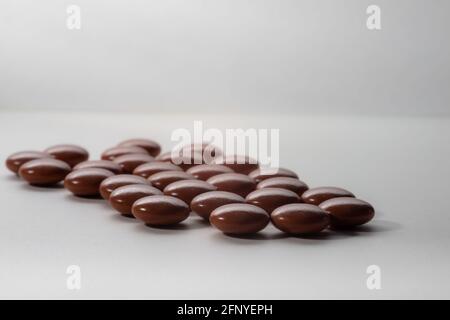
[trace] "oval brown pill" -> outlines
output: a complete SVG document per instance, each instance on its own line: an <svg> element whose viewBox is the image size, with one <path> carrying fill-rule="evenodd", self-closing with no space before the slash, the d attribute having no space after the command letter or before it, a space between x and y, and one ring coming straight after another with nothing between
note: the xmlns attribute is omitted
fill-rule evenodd
<svg viewBox="0 0 450 320"><path fill-rule="evenodd" d="M19 175L25 180L29 183L33 185L39 185L43 186L55 184L63 180L70 173L71 169L69 165L65 162L56 159L50 158L42 158L29 161L20 166L19 171Z"/></svg>
<svg viewBox="0 0 450 320"><path fill-rule="evenodd" d="M109 177L115 174L105 169L97 168L86 168L73 171L67 175L64 181L64 187L75 195L79 196L92 197L96 197L100 195L99 191L99 187L102 181Z"/></svg>
<svg viewBox="0 0 450 320"><path fill-rule="evenodd" d="M124 173L132 173L136 167L145 163L148 163L154 161L153 157L147 154L124 154L126 155L119 156L114 159L113 162L118 163Z"/></svg>
<svg viewBox="0 0 450 320"><path fill-rule="evenodd" d="M191 202L190 206L192 211L207 220L209 220L209 217L212 211L219 207L227 204L236 203L245 203L245 199L242 197L234 193L223 191L212 191L203 193L195 197Z"/></svg>
<svg viewBox="0 0 450 320"><path fill-rule="evenodd" d="M126 140L120 143L118 146L123 146L127 147L134 146L142 148L146 150L148 154L154 157L161 153L161 148L160 144L153 140L149 139L144 139L138 138L136 139L132 139Z"/></svg>
<svg viewBox="0 0 450 320"><path fill-rule="evenodd" d="M170 184L164 188L164 194L168 196L172 196L180 199L184 201L185 203L190 204L193 198L200 194L211 191L215 191L216 187L204 181L198 180L180 180Z"/></svg>
<svg viewBox="0 0 450 320"><path fill-rule="evenodd" d="M314 205L300 203L298 204L289 204L276 208L271 214L271 220L275 227L284 232L291 234L312 234L317 233L328 227L330 220L329 216L325 211Z"/></svg>
<svg viewBox="0 0 450 320"><path fill-rule="evenodd" d="M106 160L88 160L90 161L85 161L78 164L72 170L76 170L88 168L99 168L108 170L114 173L114 174L118 174L122 173L122 170L119 164L112 162L114 161Z"/></svg>
<svg viewBox="0 0 450 320"><path fill-rule="evenodd" d="M215 226L218 229L227 234L250 234L258 232L266 227L270 220L269 214L262 209L256 206L249 204L242 204L239 203L235 204L229 204L219 207L212 212L209 219L211 224Z"/></svg>
<svg viewBox="0 0 450 320"><path fill-rule="evenodd" d="M312 188L304 192L301 197L303 202L310 204L318 205L323 202L330 199L340 197L354 197L353 193L341 188L335 187L315 187L317 188Z"/></svg>
<svg viewBox="0 0 450 320"><path fill-rule="evenodd" d="M208 143L193 143L184 146L180 149L184 152L192 153L197 152L195 153L200 153L205 156L206 155L214 157L222 154L222 150L218 147L212 144Z"/></svg>
<svg viewBox="0 0 450 320"><path fill-rule="evenodd" d="M159 172L168 171L183 171L181 168L169 162L153 161L155 162L146 163L139 166L134 169L133 173L134 175L138 175L147 178L152 175Z"/></svg>
<svg viewBox="0 0 450 320"><path fill-rule="evenodd" d="M113 160L118 157L127 154L148 154L146 150L140 147L132 146L127 147L123 146L119 146L117 147L113 147L106 150L102 153L101 158L103 160Z"/></svg>
<svg viewBox="0 0 450 320"><path fill-rule="evenodd" d="M203 164L210 164L218 157L222 155L222 150L216 146L212 144L206 143L195 143L183 146L181 149L182 155L194 156L194 154L198 154L201 158ZM198 166L201 163L197 163Z"/></svg>
<svg viewBox="0 0 450 320"><path fill-rule="evenodd" d="M325 211L330 215L330 226L333 228L341 228L357 226L369 222L374 216L374 208L368 203L362 200L351 197L341 197L337 198L333 198L321 203L319 207Z"/></svg>
<svg viewBox="0 0 450 320"><path fill-rule="evenodd" d="M233 173L232 169L223 165L204 164L200 165L197 165L193 167L192 167L185 172L189 173L197 179L205 181L214 176L217 175L225 173Z"/></svg>
<svg viewBox="0 0 450 320"><path fill-rule="evenodd" d="M21 151L10 155L6 160L5 163L8 169L14 173L18 173L20 166L29 161L37 159L46 158L53 158L52 156L44 152L36 151Z"/></svg>
<svg viewBox="0 0 450 320"><path fill-rule="evenodd" d="M132 213L137 219L141 220L146 224L152 226L160 226L171 225L179 223L186 219L189 215L190 212L189 207L186 203L179 199L174 197L162 195L155 195L153 196L148 196L140 199L135 202L132 207Z"/></svg>
<svg viewBox="0 0 450 320"><path fill-rule="evenodd" d="M201 153L194 153L191 155L172 155L172 152L167 152L162 154L161 154L157 157L156 158L157 161L168 162L178 166L183 170L187 170L195 165L204 164L203 158Z"/></svg>
<svg viewBox="0 0 450 320"><path fill-rule="evenodd" d="M256 189L271 188L280 188L292 191L296 193L297 195L301 196L308 188L307 184L301 181L296 178L286 177L277 177L273 178L270 178L262 181L257 184Z"/></svg>
<svg viewBox="0 0 450 320"><path fill-rule="evenodd" d="M122 186L116 189L110 194L109 201L112 207L116 210L123 215L128 216L134 217L132 214L132 206L137 200L147 196L156 195L160 195L163 193L161 191L149 185L141 184L133 184L129 185Z"/></svg>
<svg viewBox="0 0 450 320"><path fill-rule="evenodd" d="M283 168L271 169L268 171L270 169L263 169L259 168L249 173L249 176L254 179L257 182L271 178L278 177L285 177L298 178L298 175L294 172L288 169Z"/></svg>
<svg viewBox="0 0 450 320"><path fill-rule="evenodd" d="M235 193L243 197L245 197L256 188L256 182L251 178L246 175L238 173L226 173L224 174L216 175L208 179L207 182L217 187L217 191L226 191Z"/></svg>
<svg viewBox="0 0 450 320"><path fill-rule="evenodd" d="M182 180L191 180L195 178L191 175L183 171L164 171L153 174L148 179L152 185L162 191L165 187L174 182Z"/></svg>
<svg viewBox="0 0 450 320"><path fill-rule="evenodd" d="M216 158L211 164L221 164L231 168L234 172L248 175L251 172L259 168L259 164L256 160L246 156L234 155L227 155L229 156L220 157Z"/></svg>
<svg viewBox="0 0 450 320"><path fill-rule="evenodd" d="M87 150L79 146L70 144L62 144L58 145L54 145L43 151L51 155L55 158L59 160L63 161L69 164L69 166L73 167L79 163L85 161L89 158L89 154Z"/></svg>
<svg viewBox="0 0 450 320"><path fill-rule="evenodd" d="M118 174L120 175L115 175L107 178L102 181L99 187L99 191L101 196L105 199L109 199L110 194L116 189L122 186L133 184L139 184L150 185L150 182L146 179L142 177L130 174Z"/></svg>
<svg viewBox="0 0 450 320"><path fill-rule="evenodd" d="M272 211L281 206L292 203L300 203L300 197L295 193L289 190L278 188L263 188L265 189L256 190L247 195L245 202L259 207L263 209L270 214Z"/></svg>

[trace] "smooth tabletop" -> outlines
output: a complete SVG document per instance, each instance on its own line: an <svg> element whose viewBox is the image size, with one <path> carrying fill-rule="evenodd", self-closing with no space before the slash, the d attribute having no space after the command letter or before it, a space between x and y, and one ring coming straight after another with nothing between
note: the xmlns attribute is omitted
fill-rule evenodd
<svg viewBox="0 0 450 320"><path fill-rule="evenodd" d="M173 130L179 128L193 129L194 120L202 120L204 128L280 128L280 165L293 170L310 186L339 186L347 189L375 206L376 216L371 223L354 231L328 232L316 237L289 237L270 226L258 235L251 237L227 237L194 215L175 228L149 228L133 219L121 217L102 200L76 198L63 188L41 188L29 186L7 170L2 162L0 170L0 298L33 298L92 299L96 298L151 299L280 299L357 298L361 299L418 298L450 298L450 218L448 202L450 191L450 118L341 116L337 117L289 115L269 116L179 114L37 113L0 112L0 154L3 163L9 154L22 150L42 150L53 144L72 143L84 146L91 152L91 159L97 159L103 150L129 138L146 137L158 140L166 151L174 144L170 139ZM366 284L367 267L377 265L381 271L381 290L369 290ZM81 272L81 290L68 290L66 283L69 276L66 271L70 265L79 265Z"/></svg>

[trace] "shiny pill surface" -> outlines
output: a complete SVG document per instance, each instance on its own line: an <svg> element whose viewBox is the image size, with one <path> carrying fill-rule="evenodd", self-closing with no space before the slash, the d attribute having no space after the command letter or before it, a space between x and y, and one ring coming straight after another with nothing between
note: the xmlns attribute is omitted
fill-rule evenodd
<svg viewBox="0 0 450 320"><path fill-rule="evenodd" d="M114 173L108 170L99 168L86 168L73 171L67 175L64 181L64 187L75 195L79 196L88 197L96 197L100 195L99 188L100 185L103 180L114 175Z"/></svg>
<svg viewBox="0 0 450 320"><path fill-rule="evenodd" d="M189 173L197 179L205 181L214 176L225 173L233 173L232 169L223 165L204 164L200 165L197 165L190 168L185 172Z"/></svg>
<svg viewBox="0 0 450 320"><path fill-rule="evenodd" d="M137 167L140 165L154 161L153 157L147 154L127 154L116 157L113 161L113 162L117 164L121 167L122 172L131 174L135 169Z"/></svg>
<svg viewBox="0 0 450 320"><path fill-rule="evenodd" d="M130 147L123 146L119 146L117 147L113 147L106 150L102 153L101 158L103 160L113 160L118 157L127 154L148 154L148 152L144 149L140 147L134 146L128 146Z"/></svg>
<svg viewBox="0 0 450 320"><path fill-rule="evenodd" d="M134 169L133 173L134 175L138 175L147 178L152 175L159 172L166 171L183 171L181 168L169 162L153 161L155 162L146 163L139 166Z"/></svg>
<svg viewBox="0 0 450 320"><path fill-rule="evenodd" d="M134 217L132 214L132 206L137 200L147 196L156 195L160 195L163 193L161 191L149 185L141 184L131 184L116 188L110 195L109 200L110 205L117 211L123 215L128 216Z"/></svg>
<svg viewBox="0 0 450 320"><path fill-rule="evenodd" d="M352 227L364 224L373 219L375 213L372 205L365 201L350 197L342 197L338 198L333 198L321 203L319 207L328 213L330 217L330 226L333 228L339 228Z"/></svg>
<svg viewBox="0 0 450 320"><path fill-rule="evenodd" d="M251 178L247 175L238 173L226 173L224 174L216 175L208 179L207 182L217 187L217 190L222 191L226 191L235 193L243 197L245 197L256 188L256 182Z"/></svg>
<svg viewBox="0 0 450 320"><path fill-rule="evenodd" d="M259 207L263 209L270 214L272 211L281 206L292 203L300 203L300 198L297 194L292 191L284 189L278 188L263 188L265 189L256 190L247 195L245 199L247 203L252 204Z"/></svg>
<svg viewBox="0 0 450 320"><path fill-rule="evenodd" d="M170 196L178 198L182 200L189 205L193 198L200 194L211 191L215 191L216 187L207 182L199 180L180 180L170 184L164 188L164 195Z"/></svg>
<svg viewBox="0 0 450 320"><path fill-rule="evenodd" d="M271 169L267 169L259 168L249 173L249 176L254 179L257 183L258 182L271 178L278 177L285 177L298 178L297 174L291 170L283 168Z"/></svg>
<svg viewBox="0 0 450 320"><path fill-rule="evenodd" d="M110 194L117 188L127 185L133 184L137 184L150 185L150 182L146 179L142 177L134 175L128 174L120 174L118 175L110 176L102 181L99 187L99 191L101 196L105 199L109 199Z"/></svg>
<svg viewBox="0 0 450 320"><path fill-rule="evenodd" d="M46 158L53 158L52 156L47 153L38 151L20 151L22 152L17 152L12 154L6 159L5 163L7 168L11 171L17 174L19 170L20 166L29 161L37 159Z"/></svg>
<svg viewBox="0 0 450 320"><path fill-rule="evenodd" d="M248 175L251 172L259 168L259 164L256 160L246 156L236 155L229 155L227 156L218 157L210 164L221 164L231 168L234 172Z"/></svg>
<svg viewBox="0 0 450 320"><path fill-rule="evenodd" d="M55 184L63 180L70 173L71 169L67 163L63 161L51 158L42 158L29 161L20 166L19 171L19 176L29 183L33 185L38 185L42 186Z"/></svg>
<svg viewBox="0 0 450 320"><path fill-rule="evenodd" d="M190 206L191 210L206 220L209 220L209 217L212 211L219 207L227 204L236 203L245 203L245 199L242 197L234 193L223 191L212 191L203 193L195 197L191 202Z"/></svg>
<svg viewBox="0 0 450 320"><path fill-rule="evenodd" d="M270 178L262 181L257 184L256 189L271 188L280 188L289 190L294 192L300 196L308 189L308 185L302 181L296 178L286 177L276 177L274 178Z"/></svg>
<svg viewBox="0 0 450 320"><path fill-rule="evenodd" d="M317 206L309 204L299 203L297 204L289 204L276 208L271 214L271 220L274 226L285 233L294 234L312 234L317 233L327 228L330 222L329 214Z"/></svg>
<svg viewBox="0 0 450 320"><path fill-rule="evenodd" d="M183 201L175 197L163 195L155 195L153 196L148 196L140 199L135 202L132 207L132 214L138 219L151 226L163 226L176 224L181 222L187 218L190 212L189 206Z"/></svg>
<svg viewBox="0 0 450 320"><path fill-rule="evenodd" d="M268 213L259 207L249 204L234 203L221 206L215 209L211 214L209 219L211 224L221 231L227 234L250 234L258 232L266 227L270 220Z"/></svg>
<svg viewBox="0 0 450 320"><path fill-rule="evenodd" d="M43 151L51 155L55 158L62 161L66 162L69 166L73 167L79 163L86 161L89 157L88 151L84 148L76 145L68 144L58 144L60 145L55 145L48 148Z"/></svg>
<svg viewBox="0 0 450 320"><path fill-rule="evenodd" d="M161 154L157 157L156 158L157 161L168 162L178 166L184 170L185 171L192 167L200 164L204 164L204 162L203 157L201 153L197 153L195 152L191 154L172 155L172 152L168 152Z"/></svg>
<svg viewBox="0 0 450 320"><path fill-rule="evenodd" d="M148 179L148 180L153 186L163 191L165 187L170 184L177 181L184 180L190 180L195 179L193 176L183 171L164 171L153 174Z"/></svg>
<svg viewBox="0 0 450 320"><path fill-rule="evenodd" d="M142 148L146 150L148 154L154 157L160 154L161 150L161 148L160 144L153 140L149 139L136 138L134 139L129 139L121 142L118 146L129 147L138 147Z"/></svg>
<svg viewBox="0 0 450 320"><path fill-rule="evenodd" d="M312 188L304 192L301 197L303 202L310 204L318 205L323 202L330 199L340 197L354 197L353 193L341 188L335 187L315 187L317 188Z"/></svg>
<svg viewBox="0 0 450 320"><path fill-rule="evenodd" d="M80 163L76 165L73 169L74 170L84 169L87 168L99 168L108 170L114 173L114 174L118 174L122 173L122 170L119 164L112 162L114 161L106 160L89 160Z"/></svg>

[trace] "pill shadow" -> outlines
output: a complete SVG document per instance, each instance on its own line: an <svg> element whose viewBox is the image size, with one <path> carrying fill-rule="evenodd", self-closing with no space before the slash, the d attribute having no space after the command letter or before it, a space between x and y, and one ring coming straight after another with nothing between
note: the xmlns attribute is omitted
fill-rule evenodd
<svg viewBox="0 0 450 320"><path fill-rule="evenodd" d="M29 191L46 192L52 192L56 190L60 190L65 188L64 187L62 183L55 184L49 185L34 185L26 183L25 183L21 185L21 188Z"/></svg>
<svg viewBox="0 0 450 320"><path fill-rule="evenodd" d="M299 240L316 240L320 241L327 240L336 240L352 238L357 237L364 237L383 232L388 232L397 230L401 228L400 224L396 222L385 220L375 220L366 225L344 228L328 229L321 232L317 234L309 235L291 235L288 239Z"/></svg>
<svg viewBox="0 0 450 320"><path fill-rule="evenodd" d="M131 216L123 215L116 211L110 207L110 208L113 212L111 216L111 219L122 222L123 223L130 223L135 224L141 222L138 220L133 216Z"/></svg>
<svg viewBox="0 0 450 320"><path fill-rule="evenodd" d="M398 230L402 228L401 224L393 221L383 220L374 220L365 225L343 228L337 228L331 229L333 232L343 234L352 235L354 236L367 234L366 235L377 233L388 232Z"/></svg>
<svg viewBox="0 0 450 320"><path fill-rule="evenodd" d="M222 233L223 236L230 238L245 240L272 240L283 239L289 237L289 235L281 233L265 233L261 232L263 233L249 234L248 235L242 234L243 235L236 234L232 234Z"/></svg>
<svg viewBox="0 0 450 320"><path fill-rule="evenodd" d="M302 244L312 244L325 243L332 240L346 239L361 236L366 236L373 234L398 230L402 227L399 223L385 220L375 220L369 224L350 228L332 229L328 229L316 234L306 235L293 235L280 232L273 228L270 232L264 231L259 233L246 235L226 234L219 232L215 234L216 239L225 240L232 240L236 243L254 242L272 240L280 240Z"/></svg>
<svg viewBox="0 0 450 320"><path fill-rule="evenodd" d="M98 196L79 196L68 193L67 195L66 193L66 198L70 201L80 203L99 203L99 204L105 201L102 197Z"/></svg>
<svg viewBox="0 0 450 320"><path fill-rule="evenodd" d="M8 174L4 176L5 180L12 181L20 181L24 182L23 181L18 174L10 173L12 174Z"/></svg>
<svg viewBox="0 0 450 320"><path fill-rule="evenodd" d="M200 227L200 226L205 227L211 227L211 226L210 222L200 217L195 216L194 217L192 213L191 215L187 221L191 221L189 222L196 224Z"/></svg>
<svg viewBox="0 0 450 320"><path fill-rule="evenodd" d="M209 225L200 219L186 219L186 220L178 224L163 226L148 225L143 223L139 223L138 229L140 232L144 232L148 233L151 232L160 234L164 235L165 234L173 234L174 232L194 230L210 227Z"/></svg>

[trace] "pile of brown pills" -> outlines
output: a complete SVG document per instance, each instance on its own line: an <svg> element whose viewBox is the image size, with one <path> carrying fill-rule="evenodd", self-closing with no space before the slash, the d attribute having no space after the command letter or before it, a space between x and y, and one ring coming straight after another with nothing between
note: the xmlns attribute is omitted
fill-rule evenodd
<svg viewBox="0 0 450 320"><path fill-rule="evenodd" d="M82 147L70 144L54 145L42 151L22 151L10 155L5 162L7 168L31 185L45 187L62 183L67 190L76 196L102 198L107 201L115 211L122 215L135 218L150 226L168 226L180 223L193 213L208 221L216 228L226 234L252 234L261 231L270 223L284 233L295 235L317 234L328 228L336 229L354 227L367 223L374 218L374 208L368 203L359 199L350 191L336 187L321 187L309 188L307 184L300 180L297 173L287 168L280 168L274 172L261 169L256 161L248 157L236 155L223 156L220 149L207 143L188 145L182 148L182 156L173 157L172 152L161 153L161 146L151 139L129 139L103 151L99 160L89 160L89 152ZM214 160L209 164L205 162L206 154Z"/></svg>

